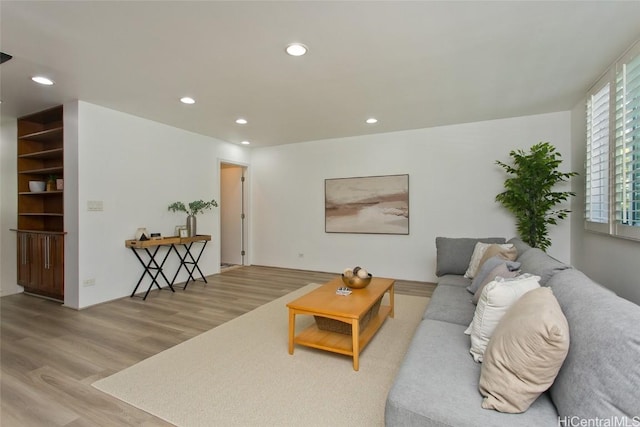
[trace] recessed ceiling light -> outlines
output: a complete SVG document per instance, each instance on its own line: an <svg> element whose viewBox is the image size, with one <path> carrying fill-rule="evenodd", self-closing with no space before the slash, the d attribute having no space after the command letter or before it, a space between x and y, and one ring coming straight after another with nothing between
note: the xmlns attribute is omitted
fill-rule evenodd
<svg viewBox="0 0 640 427"><path fill-rule="evenodd" d="M195 102L195 100L193 98L189 97L184 97L180 99L181 102L185 104L194 104Z"/></svg>
<svg viewBox="0 0 640 427"><path fill-rule="evenodd" d="M366 121L367 124L374 124L378 122L378 120L377 119L372 117L373 118L368 118Z"/></svg>
<svg viewBox="0 0 640 427"><path fill-rule="evenodd" d="M301 56L307 53L308 49L304 44L298 43L291 43L286 47L286 51L289 55L294 56Z"/></svg>
<svg viewBox="0 0 640 427"><path fill-rule="evenodd" d="M250 142L248 141L242 141L241 144L244 145L250 145Z"/></svg>
<svg viewBox="0 0 640 427"><path fill-rule="evenodd" d="M54 83L52 80L46 77L40 76L35 76L30 79L35 82L42 85L53 85Z"/></svg>
<svg viewBox="0 0 640 427"><path fill-rule="evenodd" d="M235 123L238 124L246 124L248 123L246 119L242 118L239 118L235 120Z"/></svg>

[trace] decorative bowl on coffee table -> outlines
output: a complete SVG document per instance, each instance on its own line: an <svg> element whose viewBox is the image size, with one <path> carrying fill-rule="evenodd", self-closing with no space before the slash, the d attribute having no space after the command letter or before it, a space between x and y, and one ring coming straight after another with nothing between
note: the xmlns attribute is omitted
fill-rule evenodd
<svg viewBox="0 0 640 427"><path fill-rule="evenodd" d="M344 284L350 288L355 289L361 289L367 287L370 283L372 279L372 275L368 273L368 277L363 279L357 276L349 278L345 277L344 274L341 277Z"/></svg>

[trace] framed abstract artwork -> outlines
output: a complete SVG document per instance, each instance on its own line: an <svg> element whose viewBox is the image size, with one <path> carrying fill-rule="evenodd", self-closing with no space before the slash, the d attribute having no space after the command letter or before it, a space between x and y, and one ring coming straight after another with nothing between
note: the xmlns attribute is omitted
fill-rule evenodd
<svg viewBox="0 0 640 427"><path fill-rule="evenodd" d="M405 235L409 234L409 174L395 175L330 179L325 179L325 232L330 233L400 234Z"/></svg>

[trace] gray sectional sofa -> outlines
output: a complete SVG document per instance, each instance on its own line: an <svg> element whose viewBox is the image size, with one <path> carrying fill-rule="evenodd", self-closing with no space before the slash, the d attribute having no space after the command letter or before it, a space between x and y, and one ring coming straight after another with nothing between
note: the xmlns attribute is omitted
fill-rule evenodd
<svg viewBox="0 0 640 427"><path fill-rule="evenodd" d="M471 281L463 277L477 241L503 243L505 239L498 238L476 239L436 238L438 285L413 338L387 399L385 411L385 425L390 426L550 426L607 425L640 426L640 306L623 299L593 281L579 271L550 257L540 250L530 247L517 238L507 241L517 247L521 271L541 276L540 284L552 289L569 324L570 334L569 352L555 381L549 390L538 398L525 413L507 414L481 408L482 397L478 389L481 365L475 362L469 352L470 338L463 333L472 320L476 306L471 301L471 294L465 289Z"/></svg>

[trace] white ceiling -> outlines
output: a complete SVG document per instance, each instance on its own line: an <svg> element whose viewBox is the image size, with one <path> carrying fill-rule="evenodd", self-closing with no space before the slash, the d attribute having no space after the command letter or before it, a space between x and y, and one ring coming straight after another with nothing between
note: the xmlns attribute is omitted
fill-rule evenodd
<svg viewBox="0 0 640 427"><path fill-rule="evenodd" d="M392 131L567 110L573 107L600 75L640 34L640 2L484 2L401 2L267 2L187 2L183 1L141 2L43 1L0 1L0 50L14 57L0 66L0 111L3 116L16 117L72 100L78 99L232 142L251 141L254 147ZM310 48L306 56L297 58L286 55L283 48L290 42L302 42ZM38 86L29 80L35 74L47 75L57 83L51 87ZM188 94L198 102L190 106L181 104L178 99ZM373 115L381 121L375 125L366 125L364 120ZM250 121L244 126L233 123L238 116Z"/></svg>

